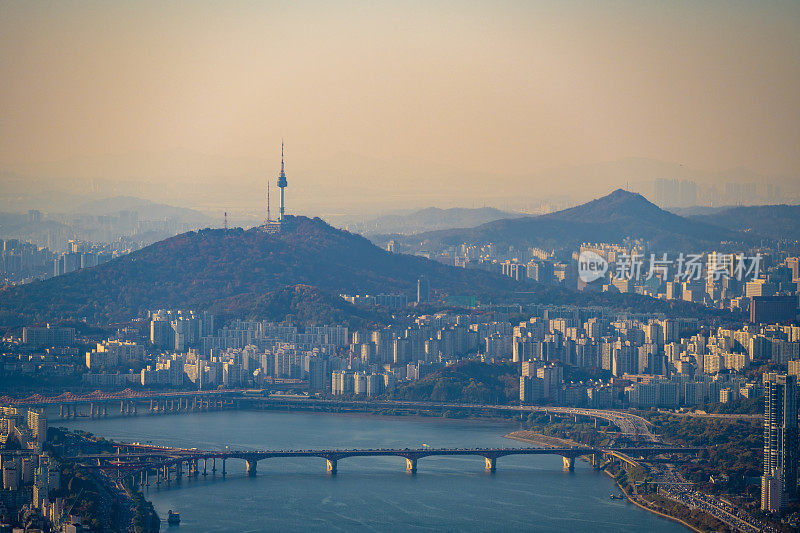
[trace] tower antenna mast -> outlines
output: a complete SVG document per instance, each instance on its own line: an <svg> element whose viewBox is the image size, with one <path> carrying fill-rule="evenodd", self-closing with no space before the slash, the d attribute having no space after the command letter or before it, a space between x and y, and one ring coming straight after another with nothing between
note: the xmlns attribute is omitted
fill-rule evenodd
<svg viewBox="0 0 800 533"><path fill-rule="evenodd" d="M280 189L280 210L279 221L282 222L285 213L284 192L287 185L287 180L285 172L284 163L284 144L282 139L281 148L281 169L280 174L278 178L278 186Z"/></svg>

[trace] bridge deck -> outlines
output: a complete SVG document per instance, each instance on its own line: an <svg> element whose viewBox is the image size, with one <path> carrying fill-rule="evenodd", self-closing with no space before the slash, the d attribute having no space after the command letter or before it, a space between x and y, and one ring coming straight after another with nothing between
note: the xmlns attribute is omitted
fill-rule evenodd
<svg viewBox="0 0 800 533"><path fill-rule="evenodd" d="M162 449L112 454L88 454L69 458L74 461L93 460L152 459L202 459L223 458L260 459L286 457L335 457L339 458L356 457L373 457L386 456L415 457L468 455L491 456L497 457L511 455L561 455L569 458L593 453L634 456L679 453L696 453L701 448L671 447L607 448L577 447L547 448L430 448L419 448L375 449L324 449L302 450L200 450L179 448L169 449ZM137 445L121 445L121 447L137 448Z"/></svg>

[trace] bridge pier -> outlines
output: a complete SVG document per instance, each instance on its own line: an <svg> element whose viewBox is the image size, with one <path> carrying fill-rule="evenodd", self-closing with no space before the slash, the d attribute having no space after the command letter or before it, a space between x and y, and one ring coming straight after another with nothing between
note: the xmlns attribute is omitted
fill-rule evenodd
<svg viewBox="0 0 800 533"><path fill-rule="evenodd" d="M227 459L223 458L222 463L222 476L225 477L226 475L226 460Z"/></svg>
<svg viewBox="0 0 800 533"><path fill-rule="evenodd" d="M203 458L203 476L207 476L207 459L205 458Z"/></svg>
<svg viewBox="0 0 800 533"><path fill-rule="evenodd" d="M255 477L257 474L257 459L246 459L246 467L247 475L251 477Z"/></svg>
<svg viewBox="0 0 800 533"><path fill-rule="evenodd" d="M407 473L414 474L416 474L417 470L417 459L415 458L406 458L406 469Z"/></svg>
<svg viewBox="0 0 800 533"><path fill-rule="evenodd" d="M598 454L593 452L590 456L590 463L593 467L595 469L599 469L600 462L601 460Z"/></svg>
<svg viewBox="0 0 800 533"><path fill-rule="evenodd" d="M495 473L496 471L496 466L497 458L495 457L485 457L485 470L490 473Z"/></svg>
<svg viewBox="0 0 800 533"><path fill-rule="evenodd" d="M326 470L329 475L336 475L337 473L338 463L337 459L326 459L326 466L327 466Z"/></svg>
<svg viewBox="0 0 800 533"><path fill-rule="evenodd" d="M212 476L215 476L216 474L216 458L212 458Z"/></svg>
<svg viewBox="0 0 800 533"><path fill-rule="evenodd" d="M575 458L573 457L563 457L563 469L565 470L574 471Z"/></svg>

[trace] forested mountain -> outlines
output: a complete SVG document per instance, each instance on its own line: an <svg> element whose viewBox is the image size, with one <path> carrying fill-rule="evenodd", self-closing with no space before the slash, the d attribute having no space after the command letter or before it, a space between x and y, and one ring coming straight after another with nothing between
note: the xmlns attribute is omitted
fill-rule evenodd
<svg viewBox="0 0 800 533"><path fill-rule="evenodd" d="M463 243L494 243L522 248L532 246L551 248L575 247L584 242L603 242L618 243L627 238L647 240L655 249L668 250L694 251L717 245L724 241L750 239L748 235L703 222L687 219L661 209L640 195L619 189L606 196L572 208L546 215L499 220L471 228L428 232L404 238L402 242L414 248L431 249Z"/></svg>
<svg viewBox="0 0 800 533"><path fill-rule="evenodd" d="M69 318L86 319L90 322L126 320L147 310L161 307L214 309L220 312L246 313L264 306L266 296L275 291L298 285L312 286L332 295L343 293L373 294L391 292L405 293L410 299L415 294L417 278L425 274L432 289L450 294L470 294L486 298L519 290L521 283L491 273L449 267L421 257L389 253L375 246L364 237L332 228L321 220L302 217L286 217L283 230L280 234L269 234L258 229L209 229L181 234L98 266L42 281L0 290L0 326Z"/></svg>

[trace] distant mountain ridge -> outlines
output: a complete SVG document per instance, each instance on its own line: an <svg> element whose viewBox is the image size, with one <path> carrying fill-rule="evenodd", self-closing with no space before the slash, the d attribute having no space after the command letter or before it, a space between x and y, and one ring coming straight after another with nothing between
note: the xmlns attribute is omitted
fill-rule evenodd
<svg viewBox="0 0 800 533"><path fill-rule="evenodd" d="M452 208L444 209L432 207L406 213L386 215L361 223L349 224L348 228L366 235L383 234L410 234L434 230L471 227L501 219L516 218L524 215L490 207L472 208Z"/></svg>
<svg viewBox="0 0 800 533"><path fill-rule="evenodd" d="M207 224L211 222L211 217L197 210L164 204L133 196L114 196L85 202L69 207L68 212L73 213L83 213L97 215L108 215L117 214L122 211L133 211L138 213L140 219L147 220L157 220L170 218L177 219L190 224Z"/></svg>
<svg viewBox="0 0 800 533"><path fill-rule="evenodd" d="M800 240L800 206L782 204L780 205L744 206L731 207L707 214L689 216L690 220L697 223L710 224L731 229L748 235L752 238Z"/></svg>
<svg viewBox="0 0 800 533"><path fill-rule="evenodd" d="M410 246L424 249L463 243L486 243L491 242L519 247L573 248L583 242L621 242L627 238L649 241L655 249L693 251L718 244L723 241L749 239L747 235L704 222L687 219L661 209L639 194L619 189L608 195L581 205L546 215L499 220L471 228L429 232L407 237L402 241Z"/></svg>

